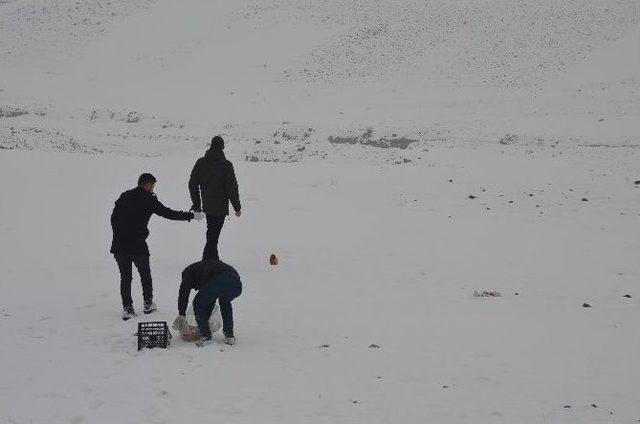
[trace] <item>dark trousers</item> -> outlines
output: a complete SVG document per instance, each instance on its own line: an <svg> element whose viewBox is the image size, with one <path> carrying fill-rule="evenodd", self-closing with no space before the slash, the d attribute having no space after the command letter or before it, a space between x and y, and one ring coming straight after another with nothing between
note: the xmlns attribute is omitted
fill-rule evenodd
<svg viewBox="0 0 640 424"><path fill-rule="evenodd" d="M219 238L226 216L207 215L206 216L207 225L206 242L203 253L203 260L213 259L218 260L219 258L218 248L217 247Z"/></svg>
<svg viewBox="0 0 640 424"><path fill-rule="evenodd" d="M149 256L143 255L136 255L115 253L114 256L120 272L120 289L122 300L123 308L131 307L133 303L131 296L132 270L132 264L135 265L139 273L142 285L144 303L149 303L153 300L152 281L149 262Z"/></svg>
<svg viewBox="0 0 640 424"><path fill-rule="evenodd" d="M202 337L207 337L211 336L211 332L209 324L209 320L217 299L219 299L220 308L223 324L223 332L226 337L233 336L234 332L233 312L231 301L240 295L242 291L240 282L238 276L234 273L224 272L218 274L208 283L199 289L193 300L193 306L195 318L199 331Z"/></svg>

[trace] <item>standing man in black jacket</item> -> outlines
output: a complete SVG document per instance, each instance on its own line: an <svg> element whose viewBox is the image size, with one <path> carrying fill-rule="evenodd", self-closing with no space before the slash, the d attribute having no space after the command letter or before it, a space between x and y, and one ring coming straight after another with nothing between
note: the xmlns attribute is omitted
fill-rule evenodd
<svg viewBox="0 0 640 424"><path fill-rule="evenodd" d="M138 186L121 194L115 205L111 217L111 224L113 231L113 239L110 252L114 255L120 272L120 286L123 308L122 320L127 320L136 316L131 296L132 264L138 269L142 284L145 314L151 313L157 309L153 301L152 282L149 261L149 251L146 239L149 234L147 226L152 213L171 220L189 221L193 219L200 220L203 214L198 213L175 211L166 207L159 201L154 193L156 178L148 173L143 173L138 180Z"/></svg>
<svg viewBox="0 0 640 424"><path fill-rule="evenodd" d="M205 212L207 224L206 242L203 253L203 260L214 259L220 259L217 246L220 234L226 217L229 213L229 203L230 201L237 217L241 216L241 208L236 177L232 163L226 159L223 151L224 147L224 140L219 136L214 136L210 147L206 154L197 160L191 172L188 186L192 203L192 212Z"/></svg>
<svg viewBox="0 0 640 424"><path fill-rule="evenodd" d="M209 320L217 299L219 301L225 339L226 344L231 345L235 343L232 301L242 293L242 285L239 274L233 267L219 260L205 260L188 265L182 272L182 279L179 291L178 306L178 315L173 324L174 330L181 330L187 326L186 313L191 290L198 291L193 300L193 309L200 336L200 340L196 343L200 347L212 343L212 335L209 324Z"/></svg>

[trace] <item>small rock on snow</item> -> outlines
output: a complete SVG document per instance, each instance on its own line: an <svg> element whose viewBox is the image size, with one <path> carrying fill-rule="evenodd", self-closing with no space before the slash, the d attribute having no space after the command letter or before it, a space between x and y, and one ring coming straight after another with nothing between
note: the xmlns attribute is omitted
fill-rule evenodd
<svg viewBox="0 0 640 424"><path fill-rule="evenodd" d="M627 294L622 297L626 298L632 298L632 296L628 294Z"/></svg>
<svg viewBox="0 0 640 424"><path fill-rule="evenodd" d="M380 346L376 344L371 344L370 343L369 348L376 349L380 348Z"/></svg>
<svg viewBox="0 0 640 424"><path fill-rule="evenodd" d="M472 199L476 199L478 197L474 195L469 195L468 198L474 200Z"/></svg>
<svg viewBox="0 0 640 424"><path fill-rule="evenodd" d="M593 307L591 305L587 303L583 303L582 306L585 308L589 308Z"/></svg>

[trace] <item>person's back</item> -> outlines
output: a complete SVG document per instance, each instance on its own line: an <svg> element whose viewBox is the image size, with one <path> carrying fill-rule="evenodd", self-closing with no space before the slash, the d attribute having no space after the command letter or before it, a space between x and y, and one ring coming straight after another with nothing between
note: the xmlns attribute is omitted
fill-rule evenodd
<svg viewBox="0 0 640 424"><path fill-rule="evenodd" d="M149 234L148 229L148 223L153 212L154 208L155 198L153 194L140 187L136 187L121 194L116 202L112 213L111 222L113 230L113 240L111 249L111 253L144 254L147 249L144 243Z"/></svg>
<svg viewBox="0 0 640 424"><path fill-rule="evenodd" d="M193 171L195 174L193 178L199 182L202 202L202 210L205 214L212 215L229 215L229 209L228 205L230 201L234 204L234 209L239 210L238 188L232 163L227 160L222 150L217 150L209 149L196 163Z"/></svg>
<svg viewBox="0 0 640 424"><path fill-rule="evenodd" d="M206 243L203 253L203 260L214 259L220 259L217 247L220 234L226 217L229 213L229 203L231 202L237 216L241 216L241 207L236 177L232 163L226 159L223 151L224 147L224 141L219 135L212 139L211 147L203 156L197 160L192 170L188 184L192 205L191 210L198 212L205 212L207 221Z"/></svg>

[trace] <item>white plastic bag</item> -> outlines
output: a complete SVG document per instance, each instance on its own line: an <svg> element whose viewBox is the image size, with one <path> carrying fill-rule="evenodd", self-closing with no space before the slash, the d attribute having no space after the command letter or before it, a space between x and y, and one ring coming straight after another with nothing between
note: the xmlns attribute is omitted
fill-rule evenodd
<svg viewBox="0 0 640 424"><path fill-rule="evenodd" d="M209 320L209 324L212 334L213 334L220 330L222 326L222 320L220 310L217 302L212 312L211 316ZM192 306L190 306L186 314L187 321L188 325L197 326L194 313Z"/></svg>

